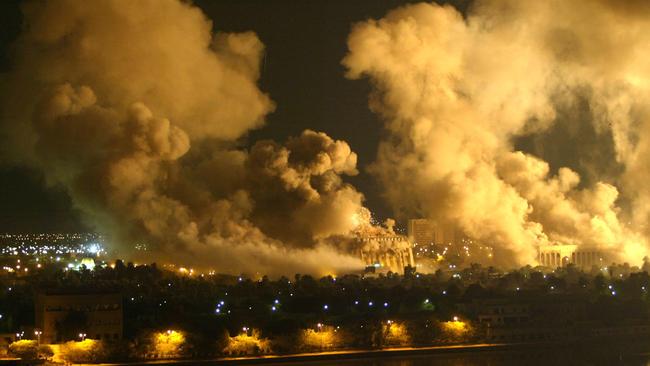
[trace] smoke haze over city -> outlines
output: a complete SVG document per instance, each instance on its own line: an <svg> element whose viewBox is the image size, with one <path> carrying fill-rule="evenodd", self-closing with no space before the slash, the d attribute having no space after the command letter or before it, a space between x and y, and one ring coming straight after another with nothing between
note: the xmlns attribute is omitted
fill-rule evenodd
<svg viewBox="0 0 650 366"><path fill-rule="evenodd" d="M277 52L254 29L222 29L211 5L176 1L67 1L21 2L22 26L7 51L9 61L1 80L1 164L39 173L47 189L63 190L85 226L110 237L109 247L125 258L192 265L228 273L342 273L362 269L360 236L391 236L411 218L424 218L456 228L469 238L494 248L493 264L507 268L537 263L539 246L566 244L606 254L609 261L639 265L648 252L650 200L649 82L650 6L642 1L547 1L483 0L450 4L422 3L400 4L332 22L346 32L334 40L344 53L325 58L337 73L337 84L356 89L356 99L332 86L312 92L319 97L327 95L339 109L306 111L298 121L288 117L286 104L307 105L312 91L285 87L279 101L267 87ZM308 80L325 68L318 62L284 70L273 83L292 85L292 78ZM364 128L344 123L360 110L366 111ZM318 39L307 39L310 49L330 49Z"/></svg>

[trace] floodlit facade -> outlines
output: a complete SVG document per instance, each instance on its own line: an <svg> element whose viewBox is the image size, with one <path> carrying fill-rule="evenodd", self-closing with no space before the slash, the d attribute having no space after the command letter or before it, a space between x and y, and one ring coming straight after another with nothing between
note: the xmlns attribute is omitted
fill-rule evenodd
<svg viewBox="0 0 650 366"><path fill-rule="evenodd" d="M409 238L414 244L425 245L429 244L444 245L454 245L460 238L458 231L453 225L447 225L436 223L435 221L427 219L409 219L407 229Z"/></svg>
<svg viewBox="0 0 650 366"><path fill-rule="evenodd" d="M432 244L436 242L436 229L435 225L431 220L425 219L409 219L407 230L409 239L414 243L423 244Z"/></svg>
<svg viewBox="0 0 650 366"><path fill-rule="evenodd" d="M595 265L600 267L603 263L602 253L596 250L578 248L576 245L560 244L555 245L547 245L539 247L538 258L540 265L554 268L567 266L569 264L573 264L578 267L584 269L588 269Z"/></svg>
<svg viewBox="0 0 650 366"><path fill-rule="evenodd" d="M425 271L436 271L442 263L453 266L472 263L478 263L492 265L493 261L493 247L488 243L470 238L454 224L449 223L441 224L429 219L409 219L408 224L408 238L413 244L413 250L418 266Z"/></svg>
<svg viewBox="0 0 650 366"><path fill-rule="evenodd" d="M62 328L70 314L81 314L85 321L82 331L89 338L98 340L122 339L123 321L122 296L117 293L86 293L82 294L56 293L42 293L37 295L35 305L36 328L42 331L41 342L50 343L63 340Z"/></svg>

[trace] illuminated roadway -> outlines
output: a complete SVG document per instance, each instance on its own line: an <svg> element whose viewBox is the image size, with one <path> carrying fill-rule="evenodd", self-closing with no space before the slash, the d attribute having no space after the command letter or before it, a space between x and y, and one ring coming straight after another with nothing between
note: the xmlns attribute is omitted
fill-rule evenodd
<svg viewBox="0 0 650 366"><path fill-rule="evenodd" d="M472 344L470 345L460 345L417 347L393 347L371 350L351 350L329 351L310 353L304 353L285 355L268 355L239 357L219 358L203 360L193 360L189 359L175 360L157 360L137 362L92 364L93 366L144 365L198 365L253 364L287 363L296 362L340 360L386 357L405 356L420 354L447 354L456 353L504 350L512 348L513 344Z"/></svg>

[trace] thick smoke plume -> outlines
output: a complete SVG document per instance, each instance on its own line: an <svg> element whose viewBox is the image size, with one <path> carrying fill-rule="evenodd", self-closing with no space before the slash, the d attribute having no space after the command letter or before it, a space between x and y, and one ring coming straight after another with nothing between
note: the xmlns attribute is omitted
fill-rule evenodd
<svg viewBox="0 0 650 366"><path fill-rule="evenodd" d="M509 265L535 263L537 244L566 243L607 251L609 259L639 264L647 251L650 192L646 185L650 174L650 65L647 60L650 43L650 7L644 1L560 1L479 0L473 4L465 17L452 7L425 3L398 8L381 19L356 24L348 38L349 53L343 61L350 79L368 77L376 89L370 98L370 107L384 118L387 137L380 144L378 159L371 169L385 186L385 196L402 218L423 216L458 225L470 236L493 244L502 250L498 258ZM577 151L584 158L564 157L577 163L566 167L555 159L547 161L543 150L523 151L517 147L524 140L545 141L549 150ZM570 139L543 139L561 126L569 131L585 127L595 136L574 136ZM591 156L601 157L609 148L612 153L595 162Z"/></svg>
<svg viewBox="0 0 650 366"><path fill-rule="evenodd" d="M14 47L14 69L3 78L2 128L5 133L4 154L15 162L29 164L42 170L50 184L63 185L93 227L109 233L120 254L143 242L150 250L139 254L142 260L198 265L222 272L258 272L263 274L322 273L359 269L360 261L323 242L328 237L347 235L357 226L351 218L362 208L363 196L341 179L341 175L356 175L356 155L345 142L334 140L325 134L308 130L282 144L271 141L259 141L249 150L238 148L238 141L252 129L259 127L274 107L269 97L258 89L259 63L264 47L254 33L212 34L212 23L194 6L176 0L92 1L65 0L30 3L24 8L26 26Z"/></svg>

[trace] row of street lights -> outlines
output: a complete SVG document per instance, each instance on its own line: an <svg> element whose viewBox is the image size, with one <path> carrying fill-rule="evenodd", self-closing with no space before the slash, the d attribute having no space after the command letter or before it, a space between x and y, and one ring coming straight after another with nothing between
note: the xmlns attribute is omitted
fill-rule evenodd
<svg viewBox="0 0 650 366"><path fill-rule="evenodd" d="M35 331L34 329L34 334L37 338L37 342L40 346L41 336L43 333L41 330L37 329ZM22 340L24 336L24 331L19 332L15 333L15 335L18 340ZM85 333L79 333L78 335L82 342L86 339L87 334Z"/></svg>

